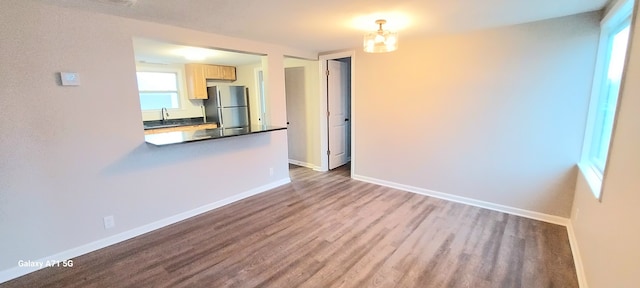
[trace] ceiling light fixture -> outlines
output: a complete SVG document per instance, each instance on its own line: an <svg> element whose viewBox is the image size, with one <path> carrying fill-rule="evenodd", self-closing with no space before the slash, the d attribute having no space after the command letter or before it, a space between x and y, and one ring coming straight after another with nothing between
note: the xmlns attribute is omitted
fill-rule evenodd
<svg viewBox="0 0 640 288"><path fill-rule="evenodd" d="M182 56L186 59L192 61L202 61L208 58L214 57L217 53L213 50L204 48L194 47L189 47L185 46L185 47L177 49L173 51L174 54Z"/></svg>
<svg viewBox="0 0 640 288"><path fill-rule="evenodd" d="M381 19L374 22L379 25L379 29L376 31L365 35L363 43L364 51L370 53L378 53L391 52L397 50L398 46L398 33L382 29L382 24L386 24L386 20Z"/></svg>

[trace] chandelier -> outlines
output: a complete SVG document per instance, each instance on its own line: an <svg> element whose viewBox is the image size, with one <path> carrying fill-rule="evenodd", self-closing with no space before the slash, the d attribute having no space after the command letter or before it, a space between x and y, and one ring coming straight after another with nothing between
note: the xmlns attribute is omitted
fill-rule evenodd
<svg viewBox="0 0 640 288"><path fill-rule="evenodd" d="M389 31L383 29L382 25L386 24L386 20L381 19L374 22L379 25L379 29L375 32L369 33L364 36L363 47L365 52L372 53L380 53L389 52L397 50L398 46L398 33Z"/></svg>

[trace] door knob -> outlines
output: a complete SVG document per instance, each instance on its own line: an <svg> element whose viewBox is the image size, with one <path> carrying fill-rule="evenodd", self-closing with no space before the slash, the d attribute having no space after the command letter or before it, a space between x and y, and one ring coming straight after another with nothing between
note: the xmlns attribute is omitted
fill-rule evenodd
<svg viewBox="0 0 640 288"><path fill-rule="evenodd" d="M348 122L349 120L349 118L345 118L345 122Z"/></svg>

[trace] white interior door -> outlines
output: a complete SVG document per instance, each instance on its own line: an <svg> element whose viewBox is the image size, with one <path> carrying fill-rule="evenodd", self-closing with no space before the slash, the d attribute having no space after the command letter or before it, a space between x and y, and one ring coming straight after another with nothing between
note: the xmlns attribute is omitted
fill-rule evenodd
<svg viewBox="0 0 640 288"><path fill-rule="evenodd" d="M328 115L329 145L329 170L343 165L348 161L347 152L347 136L349 122L346 99L347 99L348 87L346 82L347 70L347 64L333 60L328 60L327 66L329 72L327 78Z"/></svg>

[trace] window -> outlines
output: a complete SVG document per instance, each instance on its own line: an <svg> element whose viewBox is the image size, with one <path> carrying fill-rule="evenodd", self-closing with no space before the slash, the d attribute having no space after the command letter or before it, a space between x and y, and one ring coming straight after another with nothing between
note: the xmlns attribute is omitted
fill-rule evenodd
<svg viewBox="0 0 640 288"><path fill-rule="evenodd" d="M137 72L137 77L140 100L142 110L158 110L164 108L172 109L176 108L180 108L179 102L178 83L178 78L177 73L169 72Z"/></svg>
<svg viewBox="0 0 640 288"><path fill-rule="evenodd" d="M591 99L588 124L586 128L585 139L580 166L595 196L600 198L603 177L606 166L607 157L609 150L622 78L629 38L631 13L633 6L633 1L621 0L610 11L602 22L601 27L600 43Z"/></svg>

